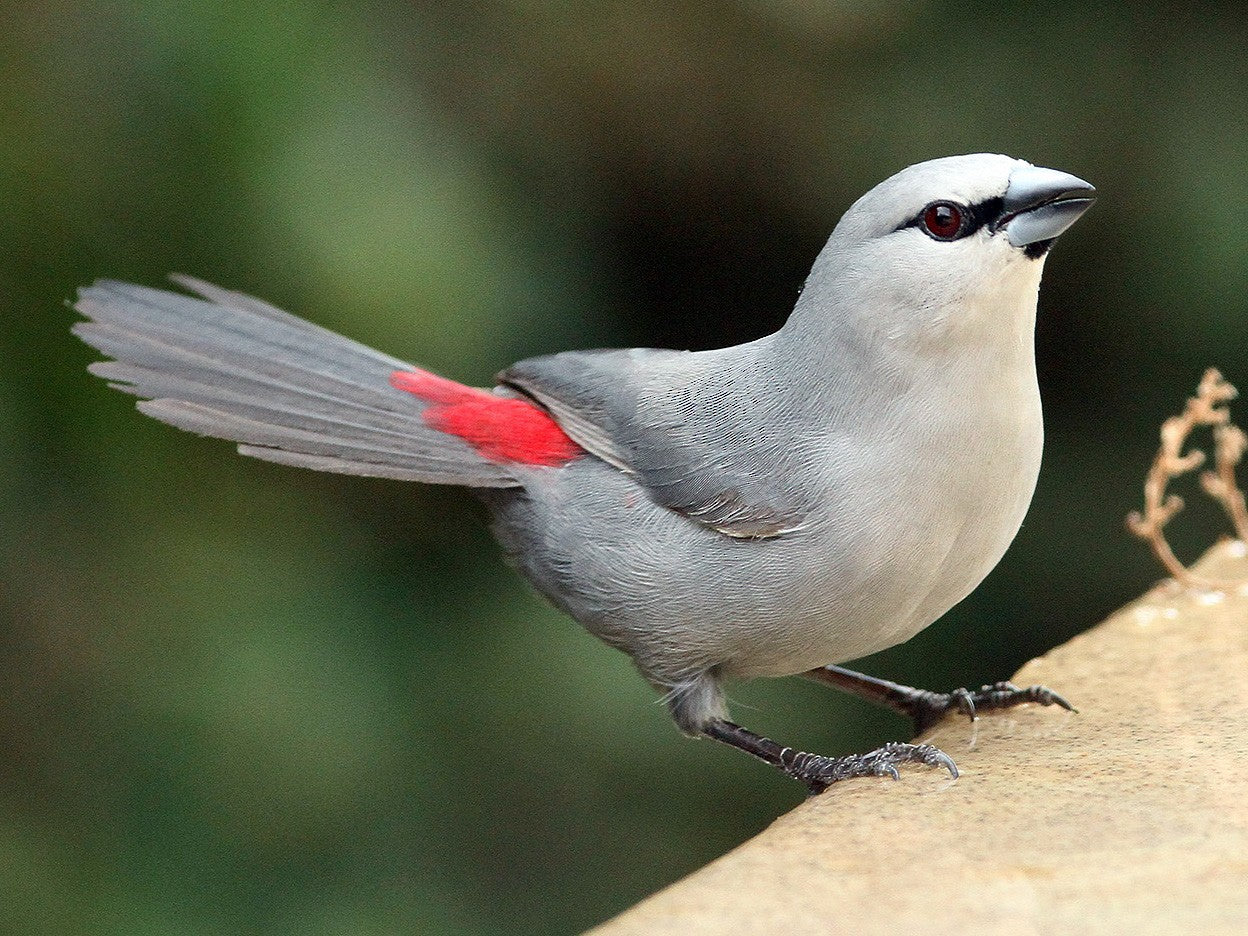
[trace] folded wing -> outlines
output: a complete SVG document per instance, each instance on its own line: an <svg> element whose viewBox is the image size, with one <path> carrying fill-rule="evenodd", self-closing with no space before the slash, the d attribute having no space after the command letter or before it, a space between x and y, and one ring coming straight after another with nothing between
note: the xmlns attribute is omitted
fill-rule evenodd
<svg viewBox="0 0 1248 936"><path fill-rule="evenodd" d="M500 382L532 397L549 410L572 439L596 456L636 476L655 502L732 537L755 538L775 536L801 527L807 507L785 477L781 434L766 431L772 414L761 410L758 395L751 393L749 365L713 352L700 354L652 349L569 352L522 361L497 376Z"/></svg>

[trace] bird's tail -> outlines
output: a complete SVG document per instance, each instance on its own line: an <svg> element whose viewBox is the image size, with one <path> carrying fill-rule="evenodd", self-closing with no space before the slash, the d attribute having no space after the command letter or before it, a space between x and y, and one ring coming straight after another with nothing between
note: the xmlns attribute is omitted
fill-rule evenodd
<svg viewBox="0 0 1248 936"><path fill-rule="evenodd" d="M81 290L75 308L87 318L72 329L81 339L113 359L90 365L91 372L110 381L111 386L143 398L137 408L155 418L195 433L236 441L241 453L270 461L348 474L480 487L508 487L518 484L505 459L482 435L480 416L464 416L465 405L449 398L471 401L470 412L484 412L506 434L519 407L550 436L554 422L533 404L454 384L257 300L186 276L174 281L203 298L103 280Z"/></svg>

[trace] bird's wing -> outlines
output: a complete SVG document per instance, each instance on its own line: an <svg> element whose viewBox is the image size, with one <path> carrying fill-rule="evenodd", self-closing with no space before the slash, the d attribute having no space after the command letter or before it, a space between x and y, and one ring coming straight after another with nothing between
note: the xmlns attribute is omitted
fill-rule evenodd
<svg viewBox="0 0 1248 936"><path fill-rule="evenodd" d="M769 423L756 396L740 389L739 375L730 368L700 367L695 360L703 355L655 349L568 352L523 360L497 376L500 383L529 396L548 409L571 439L603 460L635 476L655 502L729 536L744 538L772 537L802 526L806 509L785 476L783 442L765 428Z"/></svg>

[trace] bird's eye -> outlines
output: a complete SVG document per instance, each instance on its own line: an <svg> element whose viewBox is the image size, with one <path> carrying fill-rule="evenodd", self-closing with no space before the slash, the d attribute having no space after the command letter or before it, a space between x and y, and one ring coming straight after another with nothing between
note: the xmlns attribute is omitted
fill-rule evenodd
<svg viewBox="0 0 1248 936"><path fill-rule="evenodd" d="M963 234L967 215L966 210L957 205L949 202L936 202L925 208L921 218L923 230L934 239L942 241L951 241Z"/></svg>

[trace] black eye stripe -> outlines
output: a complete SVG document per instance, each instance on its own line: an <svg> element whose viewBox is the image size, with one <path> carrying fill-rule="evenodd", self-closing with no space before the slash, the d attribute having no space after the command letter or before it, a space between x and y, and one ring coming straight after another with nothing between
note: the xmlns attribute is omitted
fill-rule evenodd
<svg viewBox="0 0 1248 936"><path fill-rule="evenodd" d="M895 229L897 231L914 228L924 231L923 215L932 204L946 203L955 205L967 216L964 224L956 239L960 239L972 234L1001 216L1005 203L1001 196L985 200L973 205L966 205L941 199L925 205L919 213Z"/></svg>

